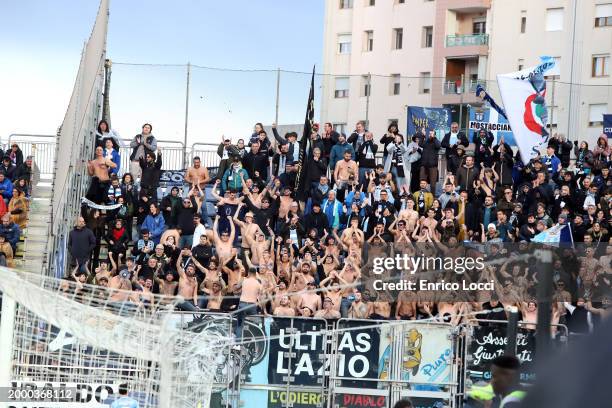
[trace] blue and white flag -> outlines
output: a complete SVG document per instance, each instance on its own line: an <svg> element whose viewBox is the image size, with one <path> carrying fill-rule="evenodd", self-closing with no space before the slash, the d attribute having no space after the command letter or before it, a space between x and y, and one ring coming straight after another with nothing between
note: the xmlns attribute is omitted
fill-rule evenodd
<svg viewBox="0 0 612 408"><path fill-rule="evenodd" d="M552 227L536 235L531 241L533 242L546 244L556 246L563 243L568 244L573 244L573 239L571 231L571 227L567 224L557 224Z"/></svg>
<svg viewBox="0 0 612 408"><path fill-rule="evenodd" d="M545 75L555 68L555 60L549 57L542 57L541 62L538 66L527 68L520 71L507 74L497 75L499 89L507 116L523 161L527 163L538 153L538 149L548 140L547 126L548 122L548 114L545 102L546 86Z"/></svg>

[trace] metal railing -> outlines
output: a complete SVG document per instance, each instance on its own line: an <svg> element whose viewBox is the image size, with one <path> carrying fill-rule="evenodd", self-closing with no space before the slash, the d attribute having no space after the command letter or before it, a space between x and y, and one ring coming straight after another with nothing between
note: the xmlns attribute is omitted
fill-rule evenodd
<svg viewBox="0 0 612 408"><path fill-rule="evenodd" d="M469 46L477 46L488 45L488 34L470 34L466 35L448 35L446 38L446 47Z"/></svg>
<svg viewBox="0 0 612 408"><path fill-rule="evenodd" d="M52 135L20 134L10 134L8 140L8 142L4 148L4 152L8 151L13 143L17 143L23 154L23 159L30 155L34 155L34 160L41 174L41 178L50 178L54 175L55 167L56 141L56 136Z"/></svg>

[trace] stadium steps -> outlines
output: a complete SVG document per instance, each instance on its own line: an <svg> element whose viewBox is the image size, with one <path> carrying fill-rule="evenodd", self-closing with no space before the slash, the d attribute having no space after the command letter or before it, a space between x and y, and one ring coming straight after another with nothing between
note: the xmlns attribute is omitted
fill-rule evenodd
<svg viewBox="0 0 612 408"><path fill-rule="evenodd" d="M28 216L28 221L26 229L22 232L22 240L18 244L15 259L15 267L31 272L41 273L46 265L46 259L47 243L49 239L49 231L50 211L52 191L52 185L51 180L41 179L38 184L33 187Z"/></svg>

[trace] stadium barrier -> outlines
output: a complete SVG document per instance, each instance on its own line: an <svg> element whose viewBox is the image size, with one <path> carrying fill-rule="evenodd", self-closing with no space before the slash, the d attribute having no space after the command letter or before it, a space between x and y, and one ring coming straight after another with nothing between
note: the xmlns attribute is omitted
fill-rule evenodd
<svg viewBox="0 0 612 408"><path fill-rule="evenodd" d="M13 143L17 143L23 154L24 161L27 156L33 155L37 167L40 173L41 178L49 179L53 177L56 149L56 136L50 135L20 134L11 134L8 139L8 143L4 146L4 152L8 151Z"/></svg>
<svg viewBox="0 0 612 408"><path fill-rule="evenodd" d="M507 326L508 322L503 320L475 319L474 321L478 325L471 325L461 324L461 330L465 336L465 366L463 382L466 391L475 383L482 382L489 382L491 378L491 361L496 357L504 354L507 340ZM532 384L535 380L536 358L537 354L535 330L524 326L535 324L522 321L518 321L518 327L515 354L521 362L520 381L525 384ZM568 344L568 327L562 324L550 324L555 332L553 345L557 348L565 348Z"/></svg>

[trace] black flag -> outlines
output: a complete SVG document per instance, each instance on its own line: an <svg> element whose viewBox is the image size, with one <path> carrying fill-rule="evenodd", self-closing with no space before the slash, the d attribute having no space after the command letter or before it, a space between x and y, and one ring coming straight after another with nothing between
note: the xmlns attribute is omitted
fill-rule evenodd
<svg viewBox="0 0 612 408"><path fill-rule="evenodd" d="M308 170L307 166L308 162L307 154L306 153L313 127L314 111L314 84L315 68L314 66L312 75L310 91L308 99L304 128L302 138L299 145L299 152L298 173L297 173L295 189L297 198L303 202L306 198L309 187L305 185L305 180Z"/></svg>

